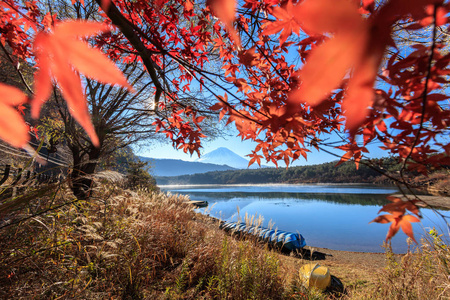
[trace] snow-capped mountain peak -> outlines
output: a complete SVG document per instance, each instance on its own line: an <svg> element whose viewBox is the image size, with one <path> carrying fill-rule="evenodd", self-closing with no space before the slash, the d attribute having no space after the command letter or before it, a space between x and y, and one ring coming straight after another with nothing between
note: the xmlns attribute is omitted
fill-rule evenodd
<svg viewBox="0 0 450 300"><path fill-rule="evenodd" d="M234 168L241 169L247 169L249 161L242 157L225 147L221 147L217 149L203 155L198 159L196 161L204 163L211 163L221 165L227 165ZM256 168L253 164L250 168Z"/></svg>

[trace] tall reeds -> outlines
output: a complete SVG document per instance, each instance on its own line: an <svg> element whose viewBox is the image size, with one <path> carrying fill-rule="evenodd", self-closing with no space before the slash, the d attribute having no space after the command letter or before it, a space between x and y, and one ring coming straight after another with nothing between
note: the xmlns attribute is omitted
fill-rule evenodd
<svg viewBox="0 0 450 300"><path fill-rule="evenodd" d="M187 197L157 192L151 192L122 190L113 182L106 180L94 192L91 201L76 201L66 187L59 187L52 193L43 195L2 218L3 225L13 219L18 222L0 229L0 299L7 299L327 299L335 296L303 288L297 277L297 270L286 266L288 260L253 239L231 236L219 230L217 221L204 215L198 214L186 203ZM421 253L408 253L399 262L387 251L387 264L373 289L349 290L347 294L338 296L344 299L442 299L450 297L449 249L436 231L430 233L430 241L424 241ZM246 221L256 226L261 225L261 218L246 216Z"/></svg>

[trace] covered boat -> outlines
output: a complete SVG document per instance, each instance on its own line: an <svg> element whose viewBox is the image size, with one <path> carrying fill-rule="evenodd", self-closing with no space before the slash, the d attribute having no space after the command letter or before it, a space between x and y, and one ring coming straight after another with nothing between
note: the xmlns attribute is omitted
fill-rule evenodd
<svg viewBox="0 0 450 300"><path fill-rule="evenodd" d="M197 200L189 200L191 201L187 201L187 203L192 205L198 208L205 207L209 206L207 201Z"/></svg>
<svg viewBox="0 0 450 300"><path fill-rule="evenodd" d="M231 231L240 234L246 234L254 236L263 241L280 248L283 250L292 251L298 250L306 246L305 240L301 234L274 229L269 229L251 225L247 225L246 223L238 222L224 222L220 224L220 228L228 232Z"/></svg>

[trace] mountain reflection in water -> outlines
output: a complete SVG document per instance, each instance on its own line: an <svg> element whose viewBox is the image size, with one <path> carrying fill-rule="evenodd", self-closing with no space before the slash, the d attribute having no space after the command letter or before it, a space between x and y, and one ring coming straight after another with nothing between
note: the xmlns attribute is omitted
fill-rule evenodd
<svg viewBox="0 0 450 300"><path fill-rule="evenodd" d="M381 206L387 203L386 196L397 192L397 188L389 187L346 185L239 185L233 186L222 185L218 186L162 187L162 189L175 193L188 195L192 200L201 200L208 201L209 206L197 211L209 214L222 220L235 221L243 218L245 214L262 216L264 220L263 225L267 227L269 222L275 223L275 227L283 230L301 233L305 238L308 245L339 250L370 252L383 252L381 245L385 238L389 225L385 224L368 223L377 216ZM431 228L436 227L442 233L446 228L443 220L428 209L421 209L424 216L420 224L413 224L416 239L419 240L424 232L423 228ZM406 235L400 232L392 240L393 252L400 253L407 251Z"/></svg>
<svg viewBox="0 0 450 300"><path fill-rule="evenodd" d="M208 192L205 196L205 192L191 192L187 191L182 191L172 192L189 195L191 199L200 200L215 199L215 201L227 201L238 198L252 198L261 200L270 199L290 199L294 201L309 200L313 200L334 203L362 205L382 205L387 204L386 195L368 194L335 194L313 193L296 193L274 192L257 193L253 192Z"/></svg>

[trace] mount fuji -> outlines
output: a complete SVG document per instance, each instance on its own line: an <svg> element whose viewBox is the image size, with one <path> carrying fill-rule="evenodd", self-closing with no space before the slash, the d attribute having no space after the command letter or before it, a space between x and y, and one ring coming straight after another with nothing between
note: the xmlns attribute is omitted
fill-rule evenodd
<svg viewBox="0 0 450 300"><path fill-rule="evenodd" d="M201 156L196 162L216 164L219 165L226 165L233 168L240 169L247 169L249 161L230 150L224 147L219 147L221 148L216 149ZM253 164L249 169L257 169L260 167L256 164Z"/></svg>

